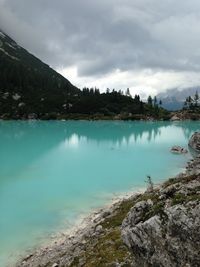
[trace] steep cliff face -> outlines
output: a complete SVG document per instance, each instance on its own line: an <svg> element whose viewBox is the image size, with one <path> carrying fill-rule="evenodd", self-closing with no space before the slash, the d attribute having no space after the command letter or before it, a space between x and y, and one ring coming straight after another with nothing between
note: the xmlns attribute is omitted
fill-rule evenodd
<svg viewBox="0 0 200 267"><path fill-rule="evenodd" d="M134 255L135 266L157 266L161 267L176 266L199 266L200 262L199 247L200 249L200 176L191 176L180 181L178 180L171 184L162 188L156 192L149 194L148 200L139 202L132 208L123 222L122 227L122 238L126 245L130 248Z"/></svg>

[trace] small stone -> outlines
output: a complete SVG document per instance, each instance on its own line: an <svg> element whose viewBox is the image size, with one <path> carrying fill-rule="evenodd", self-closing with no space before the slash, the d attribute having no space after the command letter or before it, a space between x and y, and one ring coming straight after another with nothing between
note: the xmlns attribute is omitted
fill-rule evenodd
<svg viewBox="0 0 200 267"><path fill-rule="evenodd" d="M96 232L100 233L104 230L103 229L102 225L98 225L95 230Z"/></svg>
<svg viewBox="0 0 200 267"><path fill-rule="evenodd" d="M18 100L22 97L20 95L16 93L17 94L15 94L12 96L13 100L17 101Z"/></svg>
<svg viewBox="0 0 200 267"><path fill-rule="evenodd" d="M147 203L149 206L153 206L153 202L150 198L149 200L148 198Z"/></svg>
<svg viewBox="0 0 200 267"><path fill-rule="evenodd" d="M55 263L51 266L54 267L58 267L59 266L58 263Z"/></svg>

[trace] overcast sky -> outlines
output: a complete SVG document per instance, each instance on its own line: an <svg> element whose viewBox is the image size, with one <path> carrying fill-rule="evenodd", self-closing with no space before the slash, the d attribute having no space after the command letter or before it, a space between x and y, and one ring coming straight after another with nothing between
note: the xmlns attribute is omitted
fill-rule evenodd
<svg viewBox="0 0 200 267"><path fill-rule="evenodd" d="M184 87L200 85L200 0L93 0L0 0L0 28L12 37L20 44L67 77L74 84L81 88L85 86L96 86L104 90L108 87L119 89L131 88L132 94L139 93L143 95L153 94L175 87Z"/></svg>

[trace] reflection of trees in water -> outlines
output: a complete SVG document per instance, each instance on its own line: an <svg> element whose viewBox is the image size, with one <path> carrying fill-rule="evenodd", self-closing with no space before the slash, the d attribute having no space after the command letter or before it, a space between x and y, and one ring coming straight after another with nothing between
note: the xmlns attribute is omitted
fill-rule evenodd
<svg viewBox="0 0 200 267"><path fill-rule="evenodd" d="M158 135L160 136L161 134L161 129L162 125L161 127L152 129L149 131L148 130L148 135L147 139L150 143L151 142L153 138L155 140ZM166 125L165 127L167 127Z"/></svg>
<svg viewBox="0 0 200 267"><path fill-rule="evenodd" d="M160 135L160 131L161 127L166 127L170 125L164 122L149 123L145 122L92 122L85 125L83 123L79 124L70 127L69 132L78 134L78 136L85 136L89 140L94 140L98 142L106 141L110 141L114 143L120 143L124 142L129 143L130 140L134 140L136 142L141 139L145 136L150 141Z"/></svg>
<svg viewBox="0 0 200 267"><path fill-rule="evenodd" d="M189 138L192 133L200 128L200 123L196 122L180 122L176 123L164 122L110 122L112 121L99 122L67 121L68 122L54 121L42 121L30 122L13 121L9 122L0 122L0 142L4 141L17 143L19 139L21 144L26 143L33 142L37 142L42 143L43 146L51 147L65 139L69 138L75 133L78 137L85 136L89 140L103 141L107 141L120 142L125 139L128 143L130 137L134 139L136 143L138 139L142 139L145 134L148 141L151 141L161 134L161 128L166 127L173 125L182 129L185 137ZM48 143L47 141L48 136Z"/></svg>
<svg viewBox="0 0 200 267"><path fill-rule="evenodd" d="M104 142L109 142L113 146L117 145L119 146L133 142L137 143L140 140L150 142L160 135L163 128L173 125L182 129L185 136L188 139L194 131L198 130L199 123L195 122L180 122L176 123L164 122L121 122L115 121L95 122L69 121L65 122L59 121L39 121L35 122L12 121L8 122L0 122L0 167L3 166L7 159L5 155L9 156L10 162L14 162L17 156L18 163L23 165L24 161L28 163L34 160L65 141L70 141L70 139L74 134L77 136L77 140L79 143L82 136L86 142L94 141L100 145Z"/></svg>

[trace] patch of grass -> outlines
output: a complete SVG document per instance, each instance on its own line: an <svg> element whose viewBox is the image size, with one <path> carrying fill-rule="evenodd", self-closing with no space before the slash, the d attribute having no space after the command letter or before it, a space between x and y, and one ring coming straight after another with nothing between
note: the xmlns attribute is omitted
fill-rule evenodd
<svg viewBox="0 0 200 267"><path fill-rule="evenodd" d="M172 199L172 205L183 204L185 201L186 200L186 196L182 194L178 193L177 194L176 193Z"/></svg>
<svg viewBox="0 0 200 267"><path fill-rule="evenodd" d="M104 229L108 229L111 227L116 227L121 226L122 223L126 216L130 210L137 202L144 201L151 199L155 204L158 200L158 196L154 193L145 193L141 195L132 199L128 199L123 201L122 202L116 210L113 215L105 219L105 220L102 224L102 225Z"/></svg>
<svg viewBox="0 0 200 267"><path fill-rule="evenodd" d="M152 217L156 215L159 215L161 218L164 214L164 204L163 202L159 202L154 205L152 207L149 212L146 213L144 217L144 221L147 220Z"/></svg>
<svg viewBox="0 0 200 267"><path fill-rule="evenodd" d="M186 203L190 201L194 201L199 200L200 202L200 195L195 193L194 193L190 195L186 195L179 193L177 193L177 195L176 193L172 199L172 206L180 204Z"/></svg>
<svg viewBox="0 0 200 267"><path fill-rule="evenodd" d="M153 192L154 193L145 193L141 195L134 199L132 199L124 200L117 209L115 213L110 217L105 219L105 220L102 225L105 229L109 229L111 227L116 227L120 226L130 210L135 204L141 201L146 201L150 199L154 204L150 210L149 212L144 211L144 217L141 219L144 221L153 216L161 213L161 209L163 209L164 204L158 199L158 195L157 194Z"/></svg>
<svg viewBox="0 0 200 267"><path fill-rule="evenodd" d="M84 254L83 254L81 258L84 258L85 264L84 262L84 267L89 267L112 266L112 262L113 263L113 267L115 262L121 263L125 261L126 259L130 257L130 253L127 248L122 242L120 229L121 228L117 227L112 229L108 232L98 237L98 238L97 242L93 243L94 240L91 240L87 245L87 247ZM79 263L79 259L80 258L76 257L70 267L77 267Z"/></svg>
<svg viewBox="0 0 200 267"><path fill-rule="evenodd" d="M95 258L96 266L105 266L106 263L119 262L119 263L124 261L123 260L128 256L128 251L124 244L123 243L121 237L121 233L119 228L113 230L104 236L99 238L97 245L93 249L92 253L86 255L87 261L87 267L93 266L95 266L90 263L94 260L94 256Z"/></svg>
<svg viewBox="0 0 200 267"><path fill-rule="evenodd" d="M180 182L181 179L179 178L171 178L169 179L165 182L163 184L163 188L165 188L173 184Z"/></svg>
<svg viewBox="0 0 200 267"><path fill-rule="evenodd" d="M138 198L136 202L142 201L146 201L150 199L151 201L152 199L153 203L156 203L158 200L158 194L157 196L156 191L155 191L151 193L145 193L139 197Z"/></svg>
<svg viewBox="0 0 200 267"><path fill-rule="evenodd" d="M179 183L180 182L184 184L196 179L200 176L198 175L190 175L188 176L173 178L168 179L165 183L164 181L163 188L165 188L173 184Z"/></svg>
<svg viewBox="0 0 200 267"><path fill-rule="evenodd" d="M186 200L188 201L186 202L192 201L196 201L196 200L200 201L200 195L198 194L193 194L195 195L188 196Z"/></svg>
<svg viewBox="0 0 200 267"><path fill-rule="evenodd" d="M105 219L105 220L102 224L103 228L105 228L116 227L121 226L122 223L127 214L134 205L137 202L132 199L128 199L123 201L122 202L111 217Z"/></svg>
<svg viewBox="0 0 200 267"><path fill-rule="evenodd" d="M187 176L182 179L181 182L184 184L194 180L198 178L200 178L200 175L189 175L191 176Z"/></svg>

